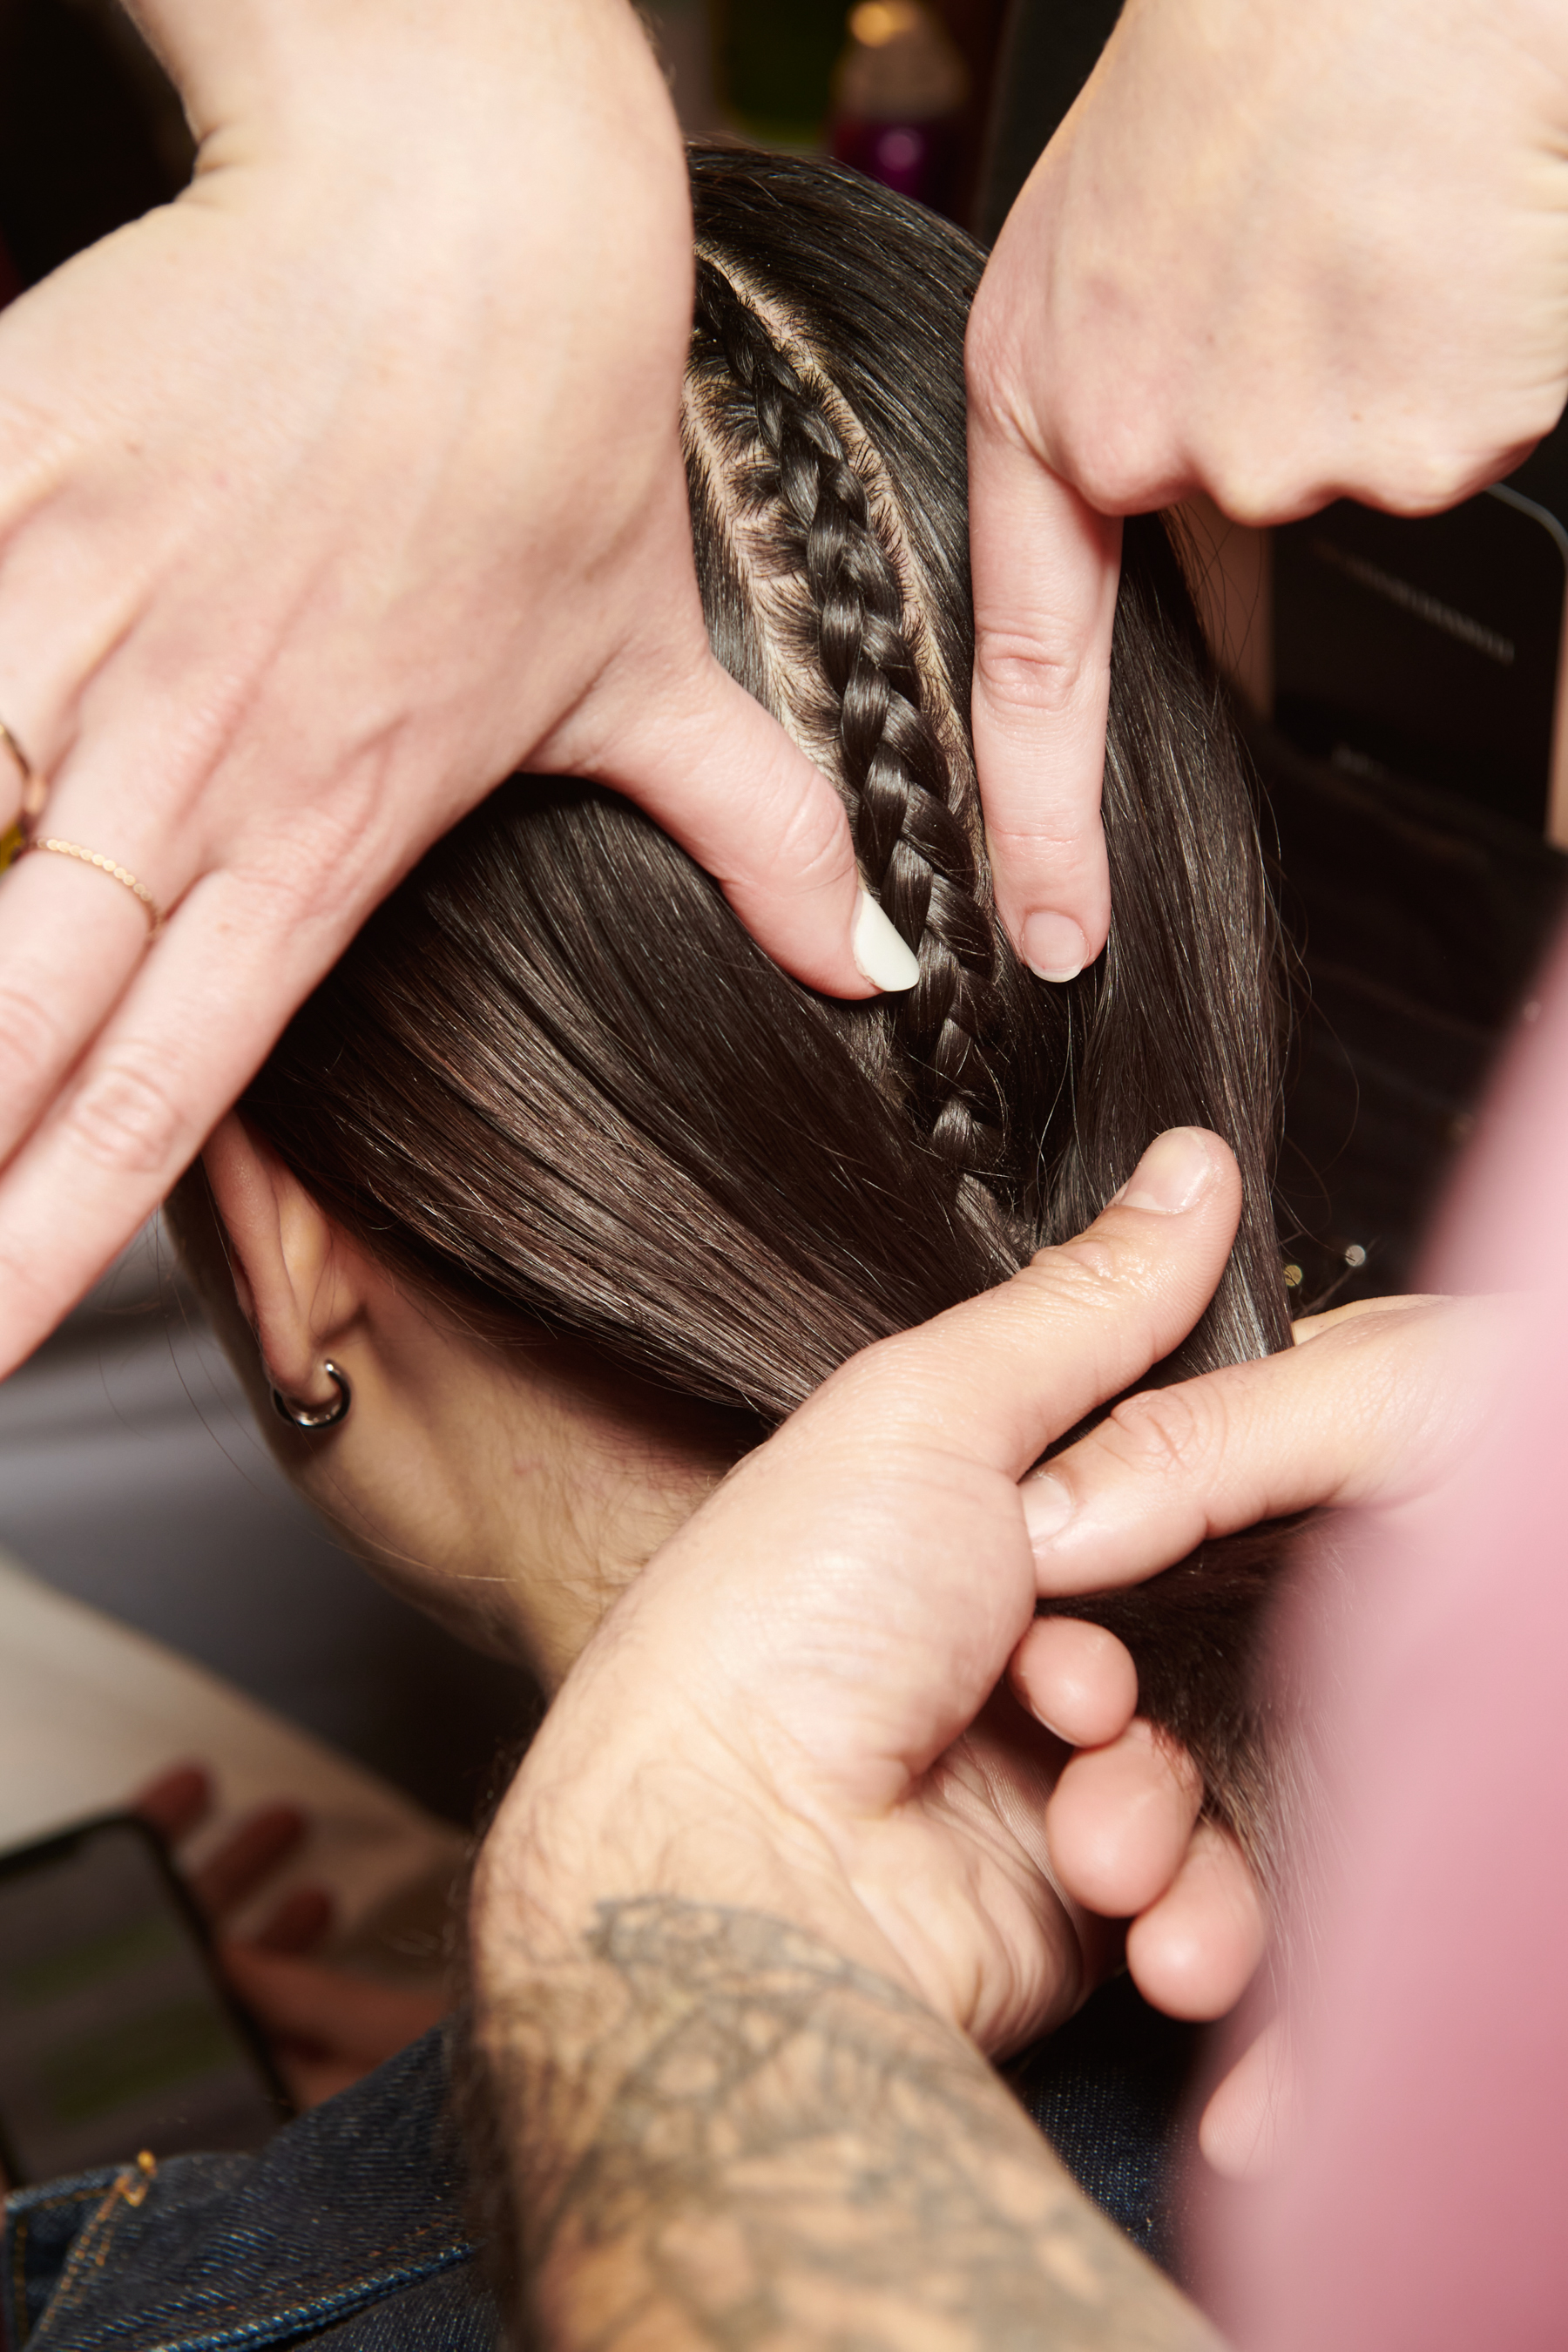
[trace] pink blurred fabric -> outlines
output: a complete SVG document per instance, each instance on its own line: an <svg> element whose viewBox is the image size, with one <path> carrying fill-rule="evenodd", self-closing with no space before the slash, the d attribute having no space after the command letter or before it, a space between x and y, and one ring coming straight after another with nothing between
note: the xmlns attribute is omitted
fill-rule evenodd
<svg viewBox="0 0 1568 2352"><path fill-rule="evenodd" d="M1293 2166L1234 2231L1226 2311L1247 2352L1534 2352L1568 2344L1568 950L1560 942L1534 1026L1525 1032L1498 1089L1430 1255L1429 1288L1526 1291L1532 1302L1489 1440L1429 1507L1379 1538L1353 1611L1353 1637L1323 1688L1340 1712L1333 1749L1347 1839L1346 1876L1322 1916L1323 1993L1302 2027L1308 2119Z"/></svg>

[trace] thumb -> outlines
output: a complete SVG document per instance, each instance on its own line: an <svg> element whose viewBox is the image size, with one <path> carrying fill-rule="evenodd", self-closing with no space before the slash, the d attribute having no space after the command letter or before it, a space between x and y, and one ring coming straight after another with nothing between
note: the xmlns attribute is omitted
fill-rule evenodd
<svg viewBox="0 0 1568 2352"><path fill-rule="evenodd" d="M775 961L807 985L845 999L910 988L919 975L915 957L859 881L847 820L837 790L768 711L729 676L706 646L620 728L603 776L642 807L720 882L737 916Z"/></svg>
<svg viewBox="0 0 1568 2352"><path fill-rule="evenodd" d="M972 725L999 915L1026 963L1046 980L1067 980L1100 953L1110 929L1109 879L1100 817L1111 641L1120 566L1121 522L1101 515L1044 463L1012 425L972 401L969 440L972 556L976 635Z"/></svg>

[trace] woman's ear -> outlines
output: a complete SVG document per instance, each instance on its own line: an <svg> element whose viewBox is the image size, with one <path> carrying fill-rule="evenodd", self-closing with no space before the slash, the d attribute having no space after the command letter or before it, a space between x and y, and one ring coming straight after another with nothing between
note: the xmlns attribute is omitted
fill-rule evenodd
<svg viewBox="0 0 1568 2352"><path fill-rule="evenodd" d="M356 1279L357 1258L321 1209L279 1158L231 1111L210 1137L202 1158L213 1201L225 1233L237 1301L257 1339L270 1381L286 1395L314 1402L322 1385L321 1361L357 1318L363 1304L363 1287Z"/></svg>

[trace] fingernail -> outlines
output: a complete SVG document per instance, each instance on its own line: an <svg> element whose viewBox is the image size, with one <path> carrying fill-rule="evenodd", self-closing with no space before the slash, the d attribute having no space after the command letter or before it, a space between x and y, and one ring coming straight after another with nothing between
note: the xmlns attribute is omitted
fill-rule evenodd
<svg viewBox="0 0 1568 2352"><path fill-rule="evenodd" d="M1064 1482L1046 1472L1025 1480L1020 1489L1026 1528L1032 1544L1038 1547L1049 1542L1065 1526L1074 1511L1071 1496Z"/></svg>
<svg viewBox="0 0 1568 2352"><path fill-rule="evenodd" d="M918 960L881 908L862 886L851 938L852 957L862 976L883 992L902 992L912 987L920 976Z"/></svg>
<svg viewBox="0 0 1568 2352"><path fill-rule="evenodd" d="M1052 911L1031 913L1021 929L1023 960L1037 976L1058 984L1072 980L1081 971L1088 958L1088 940L1080 926L1070 918Z"/></svg>
<svg viewBox="0 0 1568 2352"><path fill-rule="evenodd" d="M1170 1130L1157 1139L1144 1153L1131 1177L1109 1205L1122 1205L1165 1214L1177 1213L1192 1208L1206 1191L1218 1169L1206 1135L1200 1129L1184 1128Z"/></svg>

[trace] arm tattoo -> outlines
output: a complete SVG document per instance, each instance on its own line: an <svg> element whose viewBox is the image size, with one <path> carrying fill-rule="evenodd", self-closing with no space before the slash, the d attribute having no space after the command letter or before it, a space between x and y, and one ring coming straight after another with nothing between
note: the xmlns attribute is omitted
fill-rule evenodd
<svg viewBox="0 0 1568 2352"><path fill-rule="evenodd" d="M793 1927L761 1914L655 1896L603 1904L578 1949L555 1961L490 1947L490 1996L480 2031L496 2187L504 2170L507 2236L522 2259L508 2296L525 2343L607 2352L711 2347L732 2352L1217 2352L1217 2340L1195 2312L1083 2196L995 2075L963 2037L896 1987Z"/></svg>

